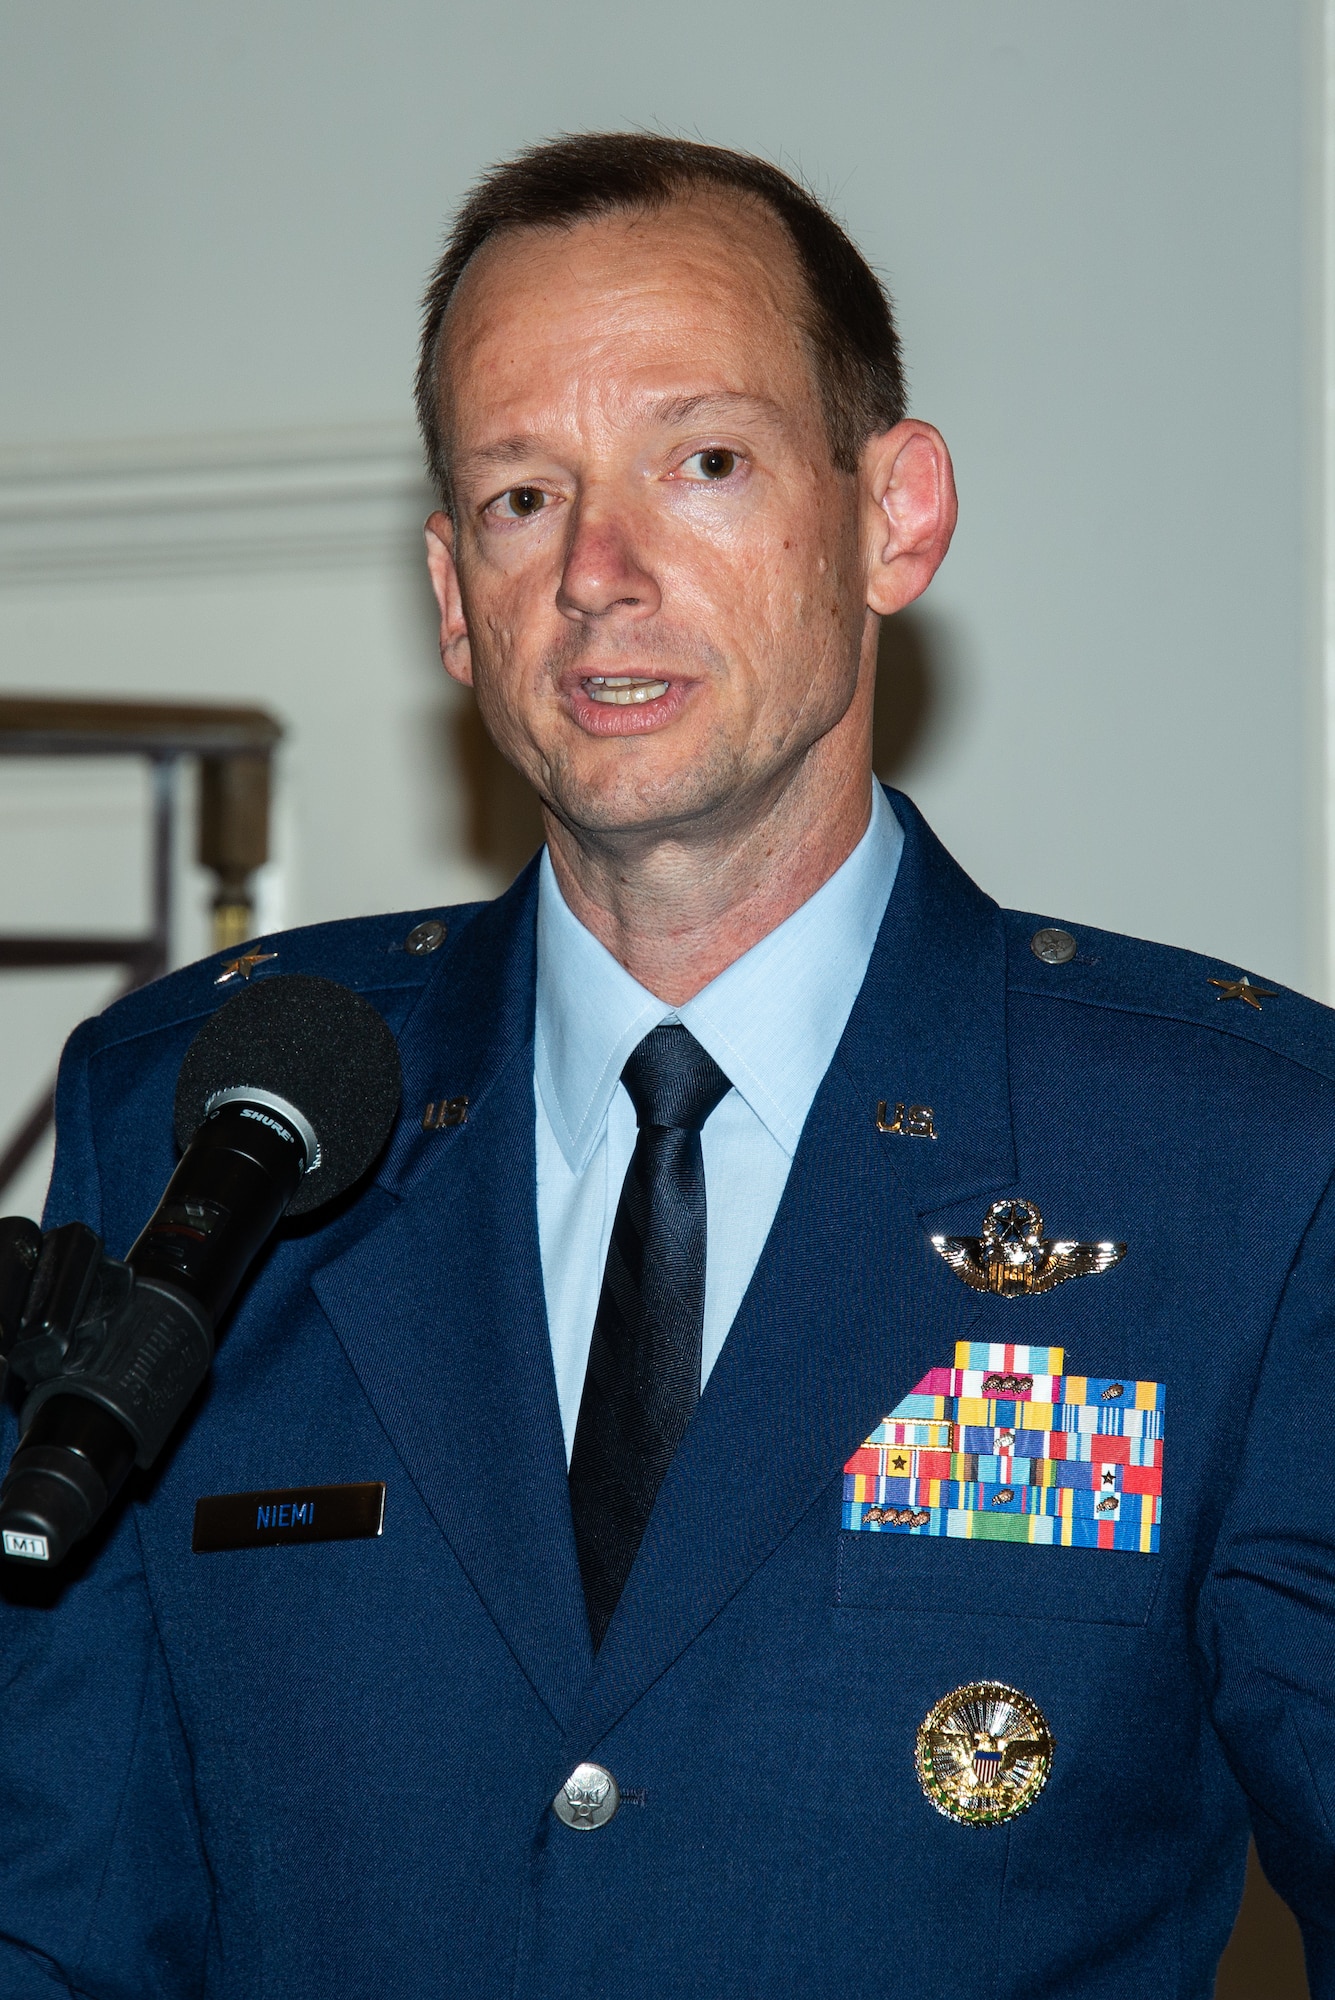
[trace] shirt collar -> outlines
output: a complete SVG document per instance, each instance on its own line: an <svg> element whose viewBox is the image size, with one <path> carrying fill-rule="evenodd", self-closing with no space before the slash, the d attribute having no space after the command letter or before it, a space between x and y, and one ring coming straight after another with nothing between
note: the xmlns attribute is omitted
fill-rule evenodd
<svg viewBox="0 0 1335 2000"><path fill-rule="evenodd" d="M637 982L567 908L546 851L541 859L537 927L536 1081L550 1124L572 1173L584 1170L600 1135L625 1062L643 1036L666 1019L679 1019L720 1066L777 1143L792 1157L808 1110L837 1046L863 979L897 872L904 836L881 787L876 784L868 829L850 857L809 900L689 1001L675 1010Z"/></svg>

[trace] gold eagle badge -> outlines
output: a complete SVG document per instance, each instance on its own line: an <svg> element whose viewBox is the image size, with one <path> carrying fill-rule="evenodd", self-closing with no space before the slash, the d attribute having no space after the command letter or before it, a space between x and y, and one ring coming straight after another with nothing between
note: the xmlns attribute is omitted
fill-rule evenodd
<svg viewBox="0 0 1335 2000"><path fill-rule="evenodd" d="M1127 1247L1124 1243L1045 1239L1042 1214L1031 1201L1010 1197L993 1203L985 1214L980 1238L932 1235L931 1244L959 1278L978 1291L1009 1298L1047 1292L1069 1279L1102 1273L1125 1257Z"/></svg>
<svg viewBox="0 0 1335 2000"><path fill-rule="evenodd" d="M1044 1787L1051 1768L1056 1743L1041 1710L1031 1698L1004 1683L982 1682L960 1687L938 1701L918 1729L915 1753L917 1774L924 1793L939 1813L962 1825L989 1827L1002 1824L1029 1808Z"/></svg>

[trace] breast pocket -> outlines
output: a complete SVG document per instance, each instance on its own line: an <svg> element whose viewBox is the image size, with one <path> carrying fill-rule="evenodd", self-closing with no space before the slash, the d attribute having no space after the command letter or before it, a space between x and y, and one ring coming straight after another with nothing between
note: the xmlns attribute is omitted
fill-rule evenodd
<svg viewBox="0 0 1335 2000"><path fill-rule="evenodd" d="M884 1611L908 1609L919 1612L1130 1626L1146 1625L1153 1608L1162 1572L1162 1556L1124 1551L842 1531L838 1535L836 1601L840 1607Z"/></svg>

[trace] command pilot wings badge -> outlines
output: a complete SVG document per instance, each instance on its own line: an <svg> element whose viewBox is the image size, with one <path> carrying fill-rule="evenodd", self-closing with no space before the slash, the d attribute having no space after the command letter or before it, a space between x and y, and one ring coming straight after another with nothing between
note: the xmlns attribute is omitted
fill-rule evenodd
<svg viewBox="0 0 1335 2000"><path fill-rule="evenodd" d="M1044 1239L1043 1219L1036 1205L1024 1199L1004 1199L993 1203L986 1212L980 1237L933 1235L930 1243L957 1275L975 1290L1008 1298L1047 1292L1068 1279L1104 1272L1126 1255L1125 1243Z"/></svg>

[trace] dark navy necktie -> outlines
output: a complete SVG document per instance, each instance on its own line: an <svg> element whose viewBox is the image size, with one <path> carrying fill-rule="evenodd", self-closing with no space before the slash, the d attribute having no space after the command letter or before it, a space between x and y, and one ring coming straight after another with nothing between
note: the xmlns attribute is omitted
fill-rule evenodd
<svg viewBox="0 0 1335 2000"><path fill-rule="evenodd" d="M706 1200L700 1129L731 1086L728 1078L682 1025L664 1025L650 1032L628 1059L621 1076L636 1111L639 1131L616 1211L595 1323L569 1473L576 1542L594 1648L598 1648L627 1579L665 1473L699 1399L705 1286Z"/></svg>

